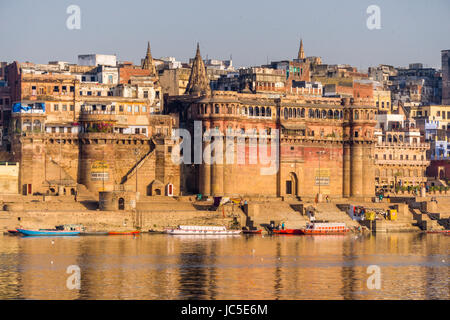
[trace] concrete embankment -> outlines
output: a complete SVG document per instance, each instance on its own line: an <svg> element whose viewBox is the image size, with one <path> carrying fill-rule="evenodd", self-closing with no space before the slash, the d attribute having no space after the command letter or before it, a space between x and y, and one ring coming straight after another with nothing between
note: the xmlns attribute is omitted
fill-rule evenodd
<svg viewBox="0 0 450 320"><path fill-rule="evenodd" d="M57 225L66 224L82 224L90 231L121 231L135 229L139 229L143 231L154 230L159 231L169 226L186 225L223 225L229 227L251 226L262 229L272 221L278 224L284 222L287 228L303 228L309 220L304 210L312 205L316 211L316 220L321 220L335 222L344 222L352 229L360 229L360 224L349 217L346 207L350 204L359 205L369 208L383 209L396 208L398 212L398 217L396 221L381 219L371 222L360 223L375 232L407 232L420 231L427 221L425 230L443 228L431 219L436 216L441 224L448 215L450 204L443 199L439 201L439 205L426 199L419 199L424 201L407 204L357 202L349 200L343 200L337 203L314 203L298 201L285 201L278 199L267 201L250 201L243 212L238 205L230 204L222 206L217 209L213 208L211 201L202 201L198 202L190 198L174 199L151 197L144 197L138 202L136 210L99 211L97 201L75 201L70 197L62 197L46 198L30 196L22 197L18 196L12 197L0 196L0 226L0 232L19 227L34 229L39 228L51 228Z"/></svg>
<svg viewBox="0 0 450 320"><path fill-rule="evenodd" d="M57 225L68 224L82 224L90 231L102 231L139 229L143 231L154 230L160 231L169 226L186 225L222 225L230 227L236 222L245 224L245 217L242 211L236 206L226 206L217 210L211 210L210 204L197 206L189 201L163 200L138 203L137 210L124 210L104 211L96 210L97 205L93 203L81 203L68 198L53 199L45 202L38 198L24 197L21 202L16 199L4 199L2 205L3 211L0 211L0 231L17 228L19 226L32 229L41 228L52 228Z"/></svg>
<svg viewBox="0 0 450 320"><path fill-rule="evenodd" d="M169 226L186 225L223 225L230 227L234 220L234 217L228 214L224 217L221 212L199 211L182 212L182 211L173 212L169 211L162 212L148 211L126 212L128 211L54 211L50 212L32 211L0 211L0 230L5 231L10 229L14 229L20 226L27 229L52 228L57 225L68 224L81 224L86 227L88 231L110 231L114 230L121 231L135 229L139 229L144 231L153 230L161 230L165 227Z"/></svg>

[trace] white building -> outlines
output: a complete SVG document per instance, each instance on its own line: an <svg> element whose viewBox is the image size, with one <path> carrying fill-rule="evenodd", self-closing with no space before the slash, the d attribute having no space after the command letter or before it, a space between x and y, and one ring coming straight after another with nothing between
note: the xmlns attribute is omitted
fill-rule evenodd
<svg viewBox="0 0 450 320"><path fill-rule="evenodd" d="M117 59L115 55L95 54L89 54L85 55L78 55L78 65L83 66L99 66L97 65L111 66L116 67L117 65Z"/></svg>

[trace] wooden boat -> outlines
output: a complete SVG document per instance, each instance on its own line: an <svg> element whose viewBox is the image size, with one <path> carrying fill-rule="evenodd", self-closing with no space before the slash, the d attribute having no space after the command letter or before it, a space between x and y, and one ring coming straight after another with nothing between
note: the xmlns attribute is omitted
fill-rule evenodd
<svg viewBox="0 0 450 320"><path fill-rule="evenodd" d="M107 231L84 231L86 232L82 232L81 231L80 236L96 236L107 235L110 233Z"/></svg>
<svg viewBox="0 0 450 320"><path fill-rule="evenodd" d="M302 234L302 230L300 229L274 229L272 230L273 234L288 235L298 235Z"/></svg>
<svg viewBox="0 0 450 320"><path fill-rule="evenodd" d="M29 236L75 236L79 235L81 231L73 231L59 230L53 229L55 230L49 229L32 230L22 229L17 229L17 231L24 235Z"/></svg>
<svg viewBox="0 0 450 320"><path fill-rule="evenodd" d="M262 230L261 229L257 230L244 230L243 228L242 233L245 234L261 234L262 232Z"/></svg>
<svg viewBox="0 0 450 320"><path fill-rule="evenodd" d="M224 226L179 226L176 228L166 228L163 233L174 235L238 235L242 233L242 230L229 230Z"/></svg>
<svg viewBox="0 0 450 320"><path fill-rule="evenodd" d="M111 231L113 232L108 232L108 235L135 235L140 234L140 231Z"/></svg>
<svg viewBox="0 0 450 320"><path fill-rule="evenodd" d="M8 234L12 235L16 235L20 234L18 230L7 230Z"/></svg>
<svg viewBox="0 0 450 320"><path fill-rule="evenodd" d="M318 222L314 222L312 223L308 223L306 227L307 228L301 229L301 234L310 235L334 234L344 234L348 232L349 232L349 228L346 227L345 223L336 223L324 222L316 223Z"/></svg>
<svg viewBox="0 0 450 320"><path fill-rule="evenodd" d="M425 232L430 233L438 233L449 234L450 236L450 230L429 230Z"/></svg>

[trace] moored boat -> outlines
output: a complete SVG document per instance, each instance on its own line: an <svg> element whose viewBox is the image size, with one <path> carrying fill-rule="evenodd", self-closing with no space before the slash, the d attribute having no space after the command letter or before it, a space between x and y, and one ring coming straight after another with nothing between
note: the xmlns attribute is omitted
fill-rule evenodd
<svg viewBox="0 0 450 320"><path fill-rule="evenodd" d="M261 234L262 232L262 230L260 229L258 230L242 230L242 233L245 234Z"/></svg>
<svg viewBox="0 0 450 320"><path fill-rule="evenodd" d="M288 235L298 235L302 234L302 230L300 229L274 229L272 230L273 234Z"/></svg>
<svg viewBox="0 0 450 320"><path fill-rule="evenodd" d="M85 231L80 233L80 236L96 236L107 235L110 233L107 231Z"/></svg>
<svg viewBox="0 0 450 320"><path fill-rule="evenodd" d="M345 223L336 223L324 222L316 223L318 222L314 222L312 223L308 223L306 227L307 228L301 229L301 234L310 235L335 234L344 234L348 232L349 228L346 227Z"/></svg>
<svg viewBox="0 0 450 320"><path fill-rule="evenodd" d="M138 230L134 231L114 231L108 232L108 235L135 235L140 234L140 231L136 231Z"/></svg>
<svg viewBox="0 0 450 320"><path fill-rule="evenodd" d="M449 234L450 236L450 230L429 230L425 232L430 233L438 233Z"/></svg>
<svg viewBox="0 0 450 320"><path fill-rule="evenodd" d="M73 231L59 230L45 229L37 230L21 229L17 229L18 232L24 235L29 236L75 236L79 235L81 231Z"/></svg>
<svg viewBox="0 0 450 320"><path fill-rule="evenodd" d="M179 226L176 228L166 228L163 233L174 235L238 235L242 233L242 230L229 230L224 226Z"/></svg>

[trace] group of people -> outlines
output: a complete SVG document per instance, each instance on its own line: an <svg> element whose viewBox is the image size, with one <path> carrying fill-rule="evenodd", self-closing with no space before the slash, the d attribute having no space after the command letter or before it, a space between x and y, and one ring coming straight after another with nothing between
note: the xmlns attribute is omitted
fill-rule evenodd
<svg viewBox="0 0 450 320"><path fill-rule="evenodd" d="M280 224L278 224L275 228L275 225L273 221L272 220L269 226L269 229L272 230L280 230L280 227L282 231L283 230L285 229L285 224L283 221L280 226Z"/></svg>

